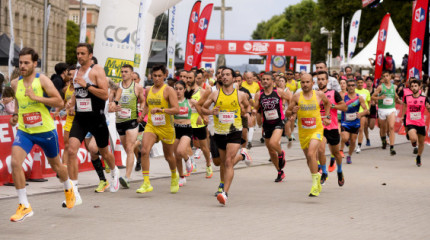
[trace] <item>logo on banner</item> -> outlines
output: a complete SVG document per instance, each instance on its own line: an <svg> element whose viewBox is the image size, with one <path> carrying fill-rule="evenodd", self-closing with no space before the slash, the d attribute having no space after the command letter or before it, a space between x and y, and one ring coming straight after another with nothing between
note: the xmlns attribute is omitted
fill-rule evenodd
<svg viewBox="0 0 430 240"><path fill-rule="evenodd" d="M200 29L205 30L208 28L208 20L206 18L202 18L201 20L200 18L199 27Z"/></svg>
<svg viewBox="0 0 430 240"><path fill-rule="evenodd" d="M276 44L276 52L283 53L284 51L284 45L282 44Z"/></svg>
<svg viewBox="0 0 430 240"><path fill-rule="evenodd" d="M108 41L103 45L109 47L118 46L118 48L122 48L122 45L114 45L111 43L117 43L129 45L130 41L135 44L136 44L136 37L137 31L129 31L127 27L123 27L111 25L108 25L104 30L103 34L106 41Z"/></svg>
<svg viewBox="0 0 430 240"><path fill-rule="evenodd" d="M349 54L349 58L353 58L352 57L354 53L353 51L351 52L349 52L348 56Z"/></svg>
<svg viewBox="0 0 430 240"><path fill-rule="evenodd" d="M249 52L253 54L268 53L269 43L261 42L256 42L252 43L246 42L248 43L244 43L243 47L245 51Z"/></svg>
<svg viewBox="0 0 430 240"><path fill-rule="evenodd" d="M285 64L286 63L286 59L282 56L275 56L273 59L273 65L278 68L282 68Z"/></svg>
<svg viewBox="0 0 430 240"><path fill-rule="evenodd" d="M172 55L174 54L175 50L173 47L169 46L168 49L168 53Z"/></svg>
<svg viewBox="0 0 430 240"><path fill-rule="evenodd" d="M192 66L193 62L193 55L191 55L187 57L187 64Z"/></svg>
<svg viewBox="0 0 430 240"><path fill-rule="evenodd" d="M201 54L203 52L204 44L203 46L202 42L198 42L197 44L196 42L195 51L196 53Z"/></svg>
<svg viewBox="0 0 430 240"><path fill-rule="evenodd" d="M383 54L379 54L377 58L377 65L382 66L383 60Z"/></svg>
<svg viewBox="0 0 430 240"><path fill-rule="evenodd" d="M413 67L409 70L409 77L414 77L418 79L419 79L419 70L417 68Z"/></svg>
<svg viewBox="0 0 430 240"><path fill-rule="evenodd" d="M379 38L382 42L386 40L387 34L386 30L385 29L381 29L379 34Z"/></svg>
<svg viewBox="0 0 430 240"><path fill-rule="evenodd" d="M191 14L191 21L195 23L198 21L198 15L196 11L193 11Z"/></svg>
<svg viewBox="0 0 430 240"><path fill-rule="evenodd" d="M228 51L232 52L236 52L236 43L232 42L234 43L230 42L228 45Z"/></svg>
<svg viewBox="0 0 430 240"><path fill-rule="evenodd" d="M252 48L252 44L248 42L244 43L243 47L245 51L250 51Z"/></svg>
<svg viewBox="0 0 430 240"><path fill-rule="evenodd" d="M352 22L352 26L355 28L357 28L359 24L359 22L357 19L356 21Z"/></svg>
<svg viewBox="0 0 430 240"><path fill-rule="evenodd" d="M356 36L352 36L354 37L351 37L350 41L351 43L355 43L356 41Z"/></svg>
<svg viewBox="0 0 430 240"><path fill-rule="evenodd" d="M189 44L190 42L193 46L195 44L196 38L194 33L191 33L189 36Z"/></svg>
<svg viewBox="0 0 430 240"><path fill-rule="evenodd" d="M416 22L419 22L424 21L425 17L425 10L422 8L418 8L420 9L415 10L415 14L414 18Z"/></svg>
<svg viewBox="0 0 430 240"><path fill-rule="evenodd" d="M412 40L412 44L411 48L413 52L417 52L421 50L422 48L422 40L418 38L416 38Z"/></svg>

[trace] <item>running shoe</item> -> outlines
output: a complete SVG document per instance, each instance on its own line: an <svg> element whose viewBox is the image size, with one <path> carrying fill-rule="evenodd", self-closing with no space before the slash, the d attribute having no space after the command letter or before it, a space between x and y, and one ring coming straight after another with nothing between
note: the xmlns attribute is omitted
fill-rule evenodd
<svg viewBox="0 0 430 240"><path fill-rule="evenodd" d="M361 151L361 150L360 146L357 146L356 150L355 150L358 155Z"/></svg>
<svg viewBox="0 0 430 240"><path fill-rule="evenodd" d="M335 158L333 157L330 158L330 163L328 169L329 172L333 172L336 168L336 165Z"/></svg>
<svg viewBox="0 0 430 240"><path fill-rule="evenodd" d="M420 156L417 156L416 161L416 163L417 167L421 167L422 163L421 165L421 160Z"/></svg>
<svg viewBox="0 0 430 240"><path fill-rule="evenodd" d="M150 183L143 182L139 189L136 190L136 193L147 193L153 191L153 188Z"/></svg>
<svg viewBox="0 0 430 240"><path fill-rule="evenodd" d="M193 166L193 168L192 172L197 172L197 166L194 158L191 158L191 162Z"/></svg>
<svg viewBox="0 0 430 240"><path fill-rule="evenodd" d="M279 161L278 160L279 168L282 170L284 168L286 163L285 158L285 153L282 149L282 152L280 156L278 154L278 159Z"/></svg>
<svg viewBox="0 0 430 240"><path fill-rule="evenodd" d="M416 147L414 147L413 152L413 154L418 154L418 148Z"/></svg>
<svg viewBox="0 0 430 240"><path fill-rule="evenodd" d="M351 164L352 163L351 156L347 156L347 164Z"/></svg>
<svg viewBox="0 0 430 240"><path fill-rule="evenodd" d="M223 192L224 190L224 188L222 187L218 187L218 189L216 193L215 192L215 197L219 196L217 195Z"/></svg>
<svg viewBox="0 0 430 240"><path fill-rule="evenodd" d="M195 152L194 151L194 155L193 158L198 159L200 159L201 152L202 152L200 148L197 148Z"/></svg>
<svg viewBox="0 0 430 240"><path fill-rule="evenodd" d="M340 150L340 153L343 159L345 157L344 154L343 150Z"/></svg>
<svg viewBox="0 0 430 240"><path fill-rule="evenodd" d="M220 204L225 205L226 205L228 196L227 197L227 193L223 192L219 193L217 196L217 200L218 200Z"/></svg>
<svg viewBox="0 0 430 240"><path fill-rule="evenodd" d="M261 143L264 143L265 141L263 137L261 137L260 140Z"/></svg>
<svg viewBox="0 0 430 240"><path fill-rule="evenodd" d="M283 181L283 180L285 177L285 172L284 174L283 170L279 170L281 171L278 171L278 174L276 180L275 178L275 182L279 182Z"/></svg>
<svg viewBox="0 0 430 240"><path fill-rule="evenodd" d="M211 166L207 167L206 168L206 178L208 178L208 179L212 177L213 175L213 171Z"/></svg>
<svg viewBox="0 0 430 240"><path fill-rule="evenodd" d="M328 178L328 174L326 173L322 173L320 182L322 186L323 185L324 185L326 181Z"/></svg>
<svg viewBox="0 0 430 240"><path fill-rule="evenodd" d="M139 158L136 162L135 171L140 171L141 169L141 161Z"/></svg>
<svg viewBox="0 0 430 240"><path fill-rule="evenodd" d="M183 176L188 177L190 176L190 172L187 172L183 174Z"/></svg>
<svg viewBox="0 0 430 240"><path fill-rule="evenodd" d="M396 151L394 149L390 149L390 155L392 156L396 155Z"/></svg>
<svg viewBox="0 0 430 240"><path fill-rule="evenodd" d="M105 171L106 173L110 173L111 172L111 168L110 170L109 166L105 160L104 159Z"/></svg>
<svg viewBox="0 0 430 240"><path fill-rule="evenodd" d="M186 183L186 178L184 177L180 177L179 180L179 187L183 187Z"/></svg>
<svg viewBox="0 0 430 240"><path fill-rule="evenodd" d="M123 188L128 189L129 189L130 185L129 180L125 177L120 177L119 180L120 183Z"/></svg>
<svg viewBox="0 0 430 240"><path fill-rule="evenodd" d="M240 153L244 156L244 160L243 160L245 164L249 167L252 163L252 159L251 156L246 148L242 148Z"/></svg>
<svg viewBox="0 0 430 240"><path fill-rule="evenodd" d="M69 189L65 189L64 191L65 195L65 201L66 207L70 209L74 207L75 204L77 199L76 198L74 187L72 182L71 184L73 186Z"/></svg>
<svg viewBox="0 0 430 240"><path fill-rule="evenodd" d="M387 142L386 141L382 141L382 149L386 149L387 145Z"/></svg>
<svg viewBox="0 0 430 240"><path fill-rule="evenodd" d="M316 186L312 185L311 192L310 190L309 197L315 197L319 196L320 191L319 190L318 186Z"/></svg>
<svg viewBox="0 0 430 240"><path fill-rule="evenodd" d="M345 181L344 179L343 172L337 172L338 180L338 184L341 188L343 186Z"/></svg>
<svg viewBox="0 0 430 240"><path fill-rule="evenodd" d="M296 141L295 135L293 133L292 136L293 141Z"/></svg>
<svg viewBox="0 0 430 240"><path fill-rule="evenodd" d="M76 199L74 204L74 208L75 207L82 204L82 202L83 202L81 197L80 196L79 192L74 192L75 196L75 200ZM62 203L62 208L67 208L67 205L65 199Z"/></svg>
<svg viewBox="0 0 430 240"><path fill-rule="evenodd" d="M171 184L170 189L171 193L177 193L179 189L179 178L177 175L175 178L171 178Z"/></svg>
<svg viewBox="0 0 430 240"><path fill-rule="evenodd" d="M250 142L248 142L247 147L247 148L249 151L252 147L252 143Z"/></svg>
<svg viewBox="0 0 430 240"><path fill-rule="evenodd" d="M188 159L189 160L185 161L186 165L186 170L188 174L192 172L194 168L194 165L192 164L192 160Z"/></svg>
<svg viewBox="0 0 430 240"><path fill-rule="evenodd" d="M110 185L108 181L100 180L98 187L95 190L95 192L100 193L104 192Z"/></svg>
<svg viewBox="0 0 430 240"><path fill-rule="evenodd" d="M366 142L366 146L371 146L370 139L367 139Z"/></svg>
<svg viewBox="0 0 430 240"><path fill-rule="evenodd" d="M30 205L27 207L26 208L23 204L19 204L15 214L10 217L10 221L15 222L19 222L24 220L28 217L30 217L34 214Z"/></svg>
<svg viewBox="0 0 430 240"><path fill-rule="evenodd" d="M115 171L114 172L115 175L112 174L111 178L110 191L111 192L117 192L119 188L119 182L120 172L118 168L116 167L114 167L116 168L111 171Z"/></svg>

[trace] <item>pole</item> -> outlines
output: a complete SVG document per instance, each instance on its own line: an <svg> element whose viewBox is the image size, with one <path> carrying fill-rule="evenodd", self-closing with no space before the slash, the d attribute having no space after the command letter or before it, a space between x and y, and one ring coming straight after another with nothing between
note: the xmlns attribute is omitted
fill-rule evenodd
<svg viewBox="0 0 430 240"><path fill-rule="evenodd" d="M42 63L41 61L42 67L42 72L45 73L47 72L47 51L47 29L48 27L46 21L47 14L48 0L45 0L44 3L44 15L43 34L43 44L42 59Z"/></svg>
<svg viewBox="0 0 430 240"><path fill-rule="evenodd" d="M80 13L79 22L79 26L81 26L82 18L82 0L80 0Z"/></svg>

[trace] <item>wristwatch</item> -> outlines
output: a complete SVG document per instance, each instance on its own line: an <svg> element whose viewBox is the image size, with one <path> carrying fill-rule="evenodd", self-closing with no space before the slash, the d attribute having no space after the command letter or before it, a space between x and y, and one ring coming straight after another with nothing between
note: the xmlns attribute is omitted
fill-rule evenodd
<svg viewBox="0 0 430 240"><path fill-rule="evenodd" d="M86 84L86 89L87 89L91 86L93 86L89 83Z"/></svg>

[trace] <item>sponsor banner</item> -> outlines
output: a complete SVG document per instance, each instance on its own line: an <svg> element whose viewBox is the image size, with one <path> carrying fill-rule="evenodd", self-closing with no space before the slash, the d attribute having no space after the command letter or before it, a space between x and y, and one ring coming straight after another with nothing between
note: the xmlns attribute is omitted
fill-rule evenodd
<svg viewBox="0 0 430 240"><path fill-rule="evenodd" d="M210 21L211 15L213 8L213 4L209 4L205 6L205 7L202 11L199 17L198 26L197 30L196 31L196 43L194 47L193 58L193 67L199 67L204 49L204 46L206 41L206 37Z"/></svg>
<svg viewBox="0 0 430 240"><path fill-rule="evenodd" d="M359 29L361 14L361 10L357 10L354 14L352 18L349 31L348 44L348 50L347 61L349 64L349 62L354 54L357 42L358 33ZM343 29L343 24L342 26L342 31ZM343 38L342 36L342 40L343 42Z"/></svg>
<svg viewBox="0 0 430 240"><path fill-rule="evenodd" d="M341 34L340 51L340 55L339 53L340 58L340 62L341 66L345 63L345 52L344 47L345 49L344 44L344 17L342 17L341 28Z"/></svg>
<svg viewBox="0 0 430 240"><path fill-rule="evenodd" d="M422 71L423 55L423 49L424 39L426 28L427 18L428 4L428 0L417 0L417 2L413 14L413 16L410 37L409 48L409 52L407 78L414 77L421 80Z"/></svg>
<svg viewBox="0 0 430 240"><path fill-rule="evenodd" d="M173 6L173 7L169 9L169 21L168 33L167 54L167 68L169 72L167 77L174 77L174 69L175 71L174 64L175 58L176 38L176 26L175 22L176 18L176 6Z"/></svg>
<svg viewBox="0 0 430 240"><path fill-rule="evenodd" d="M81 43L85 43L86 41L87 24L87 8L85 7L82 17L82 18L80 26L80 35L79 42Z"/></svg>
<svg viewBox="0 0 430 240"><path fill-rule="evenodd" d="M184 69L188 71L191 70L194 60L194 55L193 55L195 47L196 39L196 33L199 23L199 18L201 1L196 1L193 7L190 15L188 29L186 45L185 58Z"/></svg>
<svg viewBox="0 0 430 240"><path fill-rule="evenodd" d="M149 46L145 45L146 35L149 34L149 30L147 26L148 15L148 10L153 0L141 0L139 5L139 9L137 25L134 58L134 70L140 74L145 73L145 65L142 60L145 54L149 53Z"/></svg>
<svg viewBox="0 0 430 240"><path fill-rule="evenodd" d="M375 83L379 80L382 74L384 54L387 37L388 29L388 24L390 16L389 12L384 17L381 23L378 35L378 40L376 53L375 66L375 80L374 78Z"/></svg>
<svg viewBox="0 0 430 240"><path fill-rule="evenodd" d="M114 58L108 57L110 58L107 58L105 63L104 65L104 69L107 77L111 78L111 79L117 83L121 81L122 81L121 68L123 65L128 64L133 66L134 62L131 60L122 59Z"/></svg>

